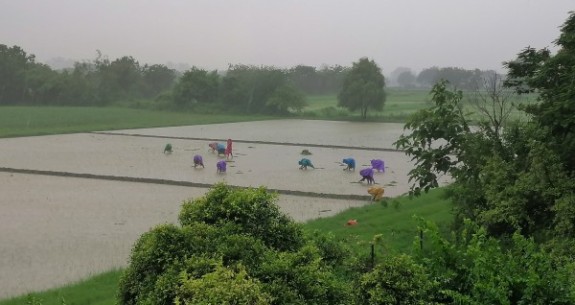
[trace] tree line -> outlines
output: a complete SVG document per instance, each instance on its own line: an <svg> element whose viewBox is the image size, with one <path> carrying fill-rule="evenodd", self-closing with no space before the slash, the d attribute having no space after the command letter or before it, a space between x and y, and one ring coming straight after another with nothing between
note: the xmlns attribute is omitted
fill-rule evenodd
<svg viewBox="0 0 575 305"><path fill-rule="evenodd" d="M343 80L348 68L337 65L318 68L301 65L288 69L262 66L230 65L226 71L208 71L195 67L183 72L177 71L161 64L140 64L134 57L126 56L112 60L98 52L96 58L91 61L75 62L73 68L54 70L48 65L36 62L34 55L28 53L18 46L0 45L0 105L64 105L85 106L94 105L101 106L110 105L121 101L142 99L153 100L167 107L190 108L206 106L243 112L284 113L290 109L297 110L304 106L304 94L335 94L341 89Z"/></svg>
<svg viewBox="0 0 575 305"><path fill-rule="evenodd" d="M359 79L354 69L359 69L359 74L367 73L366 77L381 90L385 85L385 79L379 67L372 60L367 63L379 75L370 75L370 68L359 60L359 66L345 67L340 65L316 67L300 65L287 69L281 69L273 66L231 65L224 71L209 71L195 67L181 72L161 64L141 64L130 55L111 60L98 51L95 60L74 63L73 68L54 70L48 65L36 62L34 54L27 54L21 47L0 45L0 105L49 105L104 106L128 101L147 100L157 108L190 109L206 112L223 111L245 113L283 114L300 111L306 104L306 95L338 95L341 106L353 111L358 110L365 119L368 109L381 110L384 104L383 91L381 101L368 106L363 98L357 86L352 88L353 81L345 78ZM433 67L422 71L417 78L409 71L405 71L398 76L398 82L404 87L423 86L429 86L441 79L446 79L459 88L466 89L475 88L479 80L489 72L476 70L472 71L456 68L441 68Z"/></svg>
<svg viewBox="0 0 575 305"><path fill-rule="evenodd" d="M392 75L397 86L404 88L430 88L435 84L442 80L446 80L454 87L465 91L477 90L483 79L490 78L498 74L492 70L485 70L475 69L471 70L455 67L435 67L426 68L416 74L411 70L407 68L398 68Z"/></svg>

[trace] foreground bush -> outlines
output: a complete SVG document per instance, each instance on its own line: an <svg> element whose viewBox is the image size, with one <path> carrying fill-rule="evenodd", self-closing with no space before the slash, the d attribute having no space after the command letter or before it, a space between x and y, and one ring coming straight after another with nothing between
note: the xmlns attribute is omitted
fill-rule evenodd
<svg viewBox="0 0 575 305"><path fill-rule="evenodd" d="M129 265L120 281L119 303L128 305L161 304L349 304L352 296L352 290L338 274L346 274L338 268L348 265L343 261L347 258L341 244L312 236L304 236L301 226L281 213L276 204L276 196L262 188L254 189L235 189L219 183L203 197L184 203L179 217L180 225L161 225L142 235L133 248ZM334 251L335 256L326 256L327 245Z"/></svg>

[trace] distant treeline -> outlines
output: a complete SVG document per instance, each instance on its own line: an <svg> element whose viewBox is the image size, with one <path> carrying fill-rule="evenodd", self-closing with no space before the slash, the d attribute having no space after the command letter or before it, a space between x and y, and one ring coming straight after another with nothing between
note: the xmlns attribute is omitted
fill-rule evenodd
<svg viewBox="0 0 575 305"><path fill-rule="evenodd" d="M111 60L99 53L93 61L76 62L72 68L56 70L45 64L36 62L34 55L28 54L20 47L0 44L0 105L47 105L102 106L131 101L148 100L158 107L181 109L197 109L211 112L223 110L247 113L284 113L301 110L305 105L305 96L336 94L340 92L346 74L350 68L337 65L317 67L301 65L288 69L282 69L270 66L230 65L226 71L207 71L194 67L186 71L177 71L161 64L142 65L130 55ZM461 89L471 89L485 72L478 70L473 71L456 68L441 68L433 67L422 71L417 77L411 71L405 71L398 76L397 83L404 87L430 87L442 77Z"/></svg>
<svg viewBox="0 0 575 305"><path fill-rule="evenodd" d="M497 74L496 71L490 70L478 70L480 69L469 70L453 67L432 67L424 69L420 72L417 75L408 68L397 68L391 75L391 83L403 88L423 88L428 89L441 80L446 80L453 86L462 90L477 90L481 85L484 79L490 79Z"/></svg>

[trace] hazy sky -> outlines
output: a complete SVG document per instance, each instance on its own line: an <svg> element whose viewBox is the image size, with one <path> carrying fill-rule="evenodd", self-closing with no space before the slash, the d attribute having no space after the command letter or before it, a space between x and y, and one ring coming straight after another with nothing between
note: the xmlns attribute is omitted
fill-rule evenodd
<svg viewBox="0 0 575 305"><path fill-rule="evenodd" d="M411 67L415 72L433 66L490 69L501 70L501 62L514 58L517 53L527 46L538 48L553 47L553 41L559 36L559 27L566 19L570 10L575 10L575 0L328 0L67 0L0 0L0 44L20 46L42 63L58 56L78 61L95 59L97 49L112 60L125 55L132 56L142 64L184 63L206 69L226 69L229 64L273 65L284 69L301 64L319 67L323 64L349 66L363 56L373 59L387 75L397 67Z"/></svg>

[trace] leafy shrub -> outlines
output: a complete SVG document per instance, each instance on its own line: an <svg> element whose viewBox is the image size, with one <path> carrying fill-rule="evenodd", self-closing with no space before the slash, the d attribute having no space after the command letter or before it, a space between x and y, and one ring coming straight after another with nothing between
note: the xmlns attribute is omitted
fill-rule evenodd
<svg viewBox="0 0 575 305"><path fill-rule="evenodd" d="M338 261L345 266L346 256L334 240L328 238L311 240L303 234L301 226L282 214L275 203L276 195L268 192L263 188L253 189L238 189L222 184L217 184L204 197L183 203L179 218L181 226L169 224L161 225L142 235L133 248L129 265L121 279L118 299L121 305L216 304L348 304L352 292L342 279L334 269Z"/></svg>
<svg viewBox="0 0 575 305"><path fill-rule="evenodd" d="M303 232L300 226L281 212L275 203L278 195L267 192L263 187L255 189L235 190L223 184L214 185L212 190L202 198L187 202L183 204L179 217L180 222L183 226L198 222L210 225L222 226L227 223L234 223L237 231L254 237L263 241L265 245L280 250L293 250L301 246L303 241Z"/></svg>
<svg viewBox="0 0 575 305"><path fill-rule="evenodd" d="M540 249L533 240L515 233L505 246L498 240L488 236L485 229L467 221L462 232L454 236L456 242L449 241L439 235L436 227L426 222L422 227L425 237L423 249L416 250L416 259L439 284L439 293L436 300L443 303L476 304L575 304L575 288L572 284L575 279L573 268L573 262L561 260Z"/></svg>

